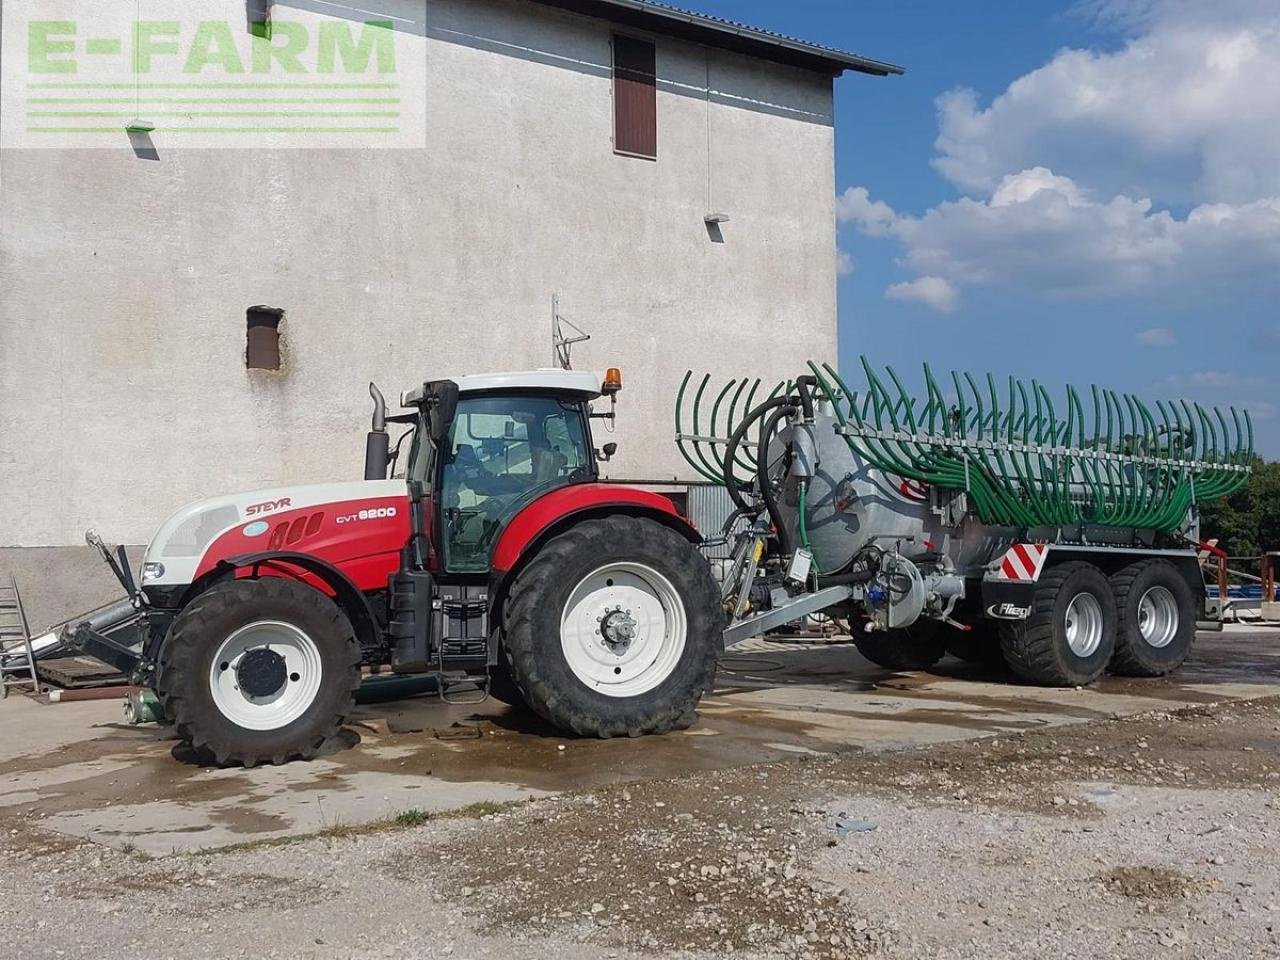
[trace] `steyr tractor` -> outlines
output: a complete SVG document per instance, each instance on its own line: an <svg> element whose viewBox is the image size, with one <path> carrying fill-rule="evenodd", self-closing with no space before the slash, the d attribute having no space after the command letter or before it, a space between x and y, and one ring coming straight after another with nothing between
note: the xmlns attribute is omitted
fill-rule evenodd
<svg viewBox="0 0 1280 960"><path fill-rule="evenodd" d="M401 396L405 414L388 416L382 394L371 384L375 408L362 481L291 487L209 498L182 508L163 524L147 548L136 587L127 557L90 535L129 593L143 639L140 656L88 620L75 628L74 646L126 668L135 682L154 689L164 715L197 752L219 764L281 763L314 755L348 718L365 667L434 675L445 698L497 692L518 695L548 722L581 736L637 736L687 727L716 670L725 622L719 588L698 548L701 537L666 496L599 480L598 463L616 453L616 444L593 446L592 421L611 417L622 382L616 368L604 376L560 369L432 381ZM407 428L392 452L387 425ZM592 404L607 396L610 412L593 414Z"/></svg>

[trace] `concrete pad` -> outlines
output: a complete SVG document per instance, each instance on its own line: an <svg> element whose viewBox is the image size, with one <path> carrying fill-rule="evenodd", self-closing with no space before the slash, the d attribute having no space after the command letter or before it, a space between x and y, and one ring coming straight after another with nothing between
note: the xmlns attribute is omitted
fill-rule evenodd
<svg viewBox="0 0 1280 960"><path fill-rule="evenodd" d="M59 833L160 855L262 840L385 819L409 808L440 813L482 801L515 801L622 781L665 778L756 762L861 750L895 749L1171 709L1225 699L1243 699L1280 693L1280 634L1245 628L1200 636L1193 659L1174 677L1155 680L1107 678L1086 689L1046 689L1018 684L1002 672L946 660L929 673L895 673L869 665L850 643L752 641L726 657L717 693L704 701L699 723L690 730L658 738L608 741L576 740L546 726L529 713L492 702L479 706L444 706L432 696L359 708L341 743L318 761L249 770L205 768L191 761L166 727L123 725L117 700L47 705L19 696L0 703L0 824L20 817Z"/></svg>

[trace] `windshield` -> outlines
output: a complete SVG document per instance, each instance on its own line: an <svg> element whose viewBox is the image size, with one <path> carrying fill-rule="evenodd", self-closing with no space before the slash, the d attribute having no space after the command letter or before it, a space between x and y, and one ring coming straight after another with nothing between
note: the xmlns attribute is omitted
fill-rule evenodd
<svg viewBox="0 0 1280 960"><path fill-rule="evenodd" d="M446 449L441 492L442 530L446 569L452 572L487 572L490 552L499 532L516 512L539 495L557 487L594 477L594 459L588 441L583 404L548 397L512 394L461 399Z"/></svg>

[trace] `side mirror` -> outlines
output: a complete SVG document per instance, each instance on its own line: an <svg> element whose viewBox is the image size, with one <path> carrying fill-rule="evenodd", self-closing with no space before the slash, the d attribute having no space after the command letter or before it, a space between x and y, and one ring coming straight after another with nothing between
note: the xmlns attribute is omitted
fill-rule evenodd
<svg viewBox="0 0 1280 960"><path fill-rule="evenodd" d="M599 462L610 462L617 452L619 445L615 442L609 442L602 447L597 455Z"/></svg>
<svg viewBox="0 0 1280 960"><path fill-rule="evenodd" d="M456 414L459 396L459 387L454 381L439 381L429 385L425 400L427 409L428 426L432 442L438 445L447 438Z"/></svg>

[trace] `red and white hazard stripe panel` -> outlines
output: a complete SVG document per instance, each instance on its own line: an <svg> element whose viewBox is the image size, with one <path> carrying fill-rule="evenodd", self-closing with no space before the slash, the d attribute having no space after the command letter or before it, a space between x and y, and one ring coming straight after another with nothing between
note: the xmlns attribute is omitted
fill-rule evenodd
<svg viewBox="0 0 1280 960"><path fill-rule="evenodd" d="M1015 543L1005 554L1001 563L998 578L1003 580L1020 581L1037 581L1044 566L1049 548L1048 544L1033 544Z"/></svg>

